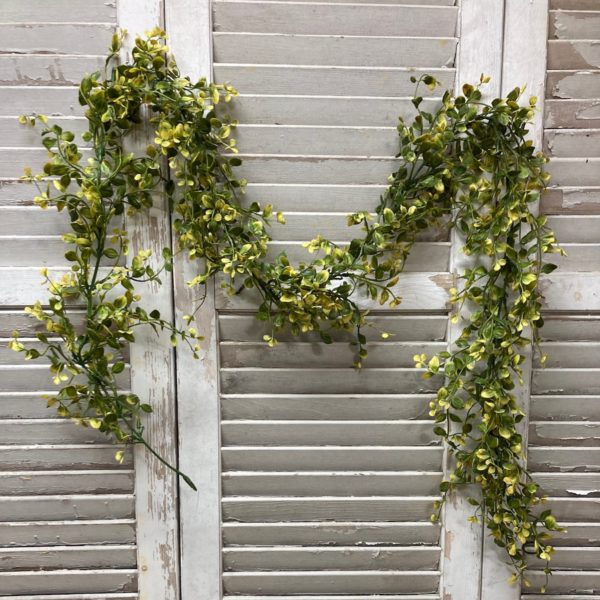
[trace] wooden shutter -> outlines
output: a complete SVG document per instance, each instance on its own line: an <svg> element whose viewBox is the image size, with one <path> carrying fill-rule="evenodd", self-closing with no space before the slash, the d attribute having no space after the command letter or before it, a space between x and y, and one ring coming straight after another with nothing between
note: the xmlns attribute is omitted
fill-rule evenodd
<svg viewBox="0 0 600 600"><path fill-rule="evenodd" d="M562 600L596 596L600 591L600 322L597 314L600 309L600 126L600 70L600 5L592 0L551 0L549 30L544 141L546 151L551 157L552 187L542 200L541 209L546 214L568 256L557 260L559 267L547 284L546 293L548 304L543 349L549 356L546 369L535 368L533 372L529 440L529 463L549 498L548 505L569 531L556 539L557 552L552 562L555 572L550 581L548 598ZM523 592L535 596L543 577L541 573L532 578L533 586Z"/></svg>
<svg viewBox="0 0 600 600"><path fill-rule="evenodd" d="M440 553L438 526L428 522L442 473L442 454L426 412L436 385L424 380L413 366L413 354L440 350L446 345L449 242L444 233L428 232L417 244L400 288L403 301L400 311L373 312L370 357L361 373L352 369L353 351L346 336L336 335L334 346L324 346L311 334L298 339L282 336L277 349L269 350L261 340L264 331L251 313L255 305L251 294L230 298L217 293L221 419L223 590L227 596L280 597L303 594L319 599L329 594L349 598L371 594L438 599ZM295 261L306 254L300 243L320 234L341 242L361 233L346 227L346 213L375 205L395 162L397 115L410 115L411 75L429 72L441 79L445 88L453 88L457 11L452 1L396 2L385 5L369 4L221 1L213 2L214 78L234 83L242 95L235 102L235 115L242 121L236 136L244 164L241 169L249 182L247 199L273 203L286 214L287 225L274 227L273 253L286 249ZM394 333L388 342L381 339L377 329Z"/></svg>
<svg viewBox="0 0 600 600"><path fill-rule="evenodd" d="M129 452L123 466L114 461L115 446L92 430L81 428L55 417L54 411L46 409L40 393L53 391L47 365L24 363L23 358L5 347L13 329L25 337L34 336L35 324L22 313L22 307L43 296L39 268L46 265L56 272L65 267L60 234L67 230L67 220L53 211L44 212L31 204L36 190L18 181L26 165L38 170L46 155L39 143L39 133L17 123L18 114L35 112L50 115L52 121L79 132L85 127L75 87L84 73L99 69L116 23L116 4L99 0L30 0L26 2L2 2L0 36L3 53L0 57L0 338L0 543L0 595L39 600L57 598L122 600L136 598L136 558L132 458Z"/></svg>

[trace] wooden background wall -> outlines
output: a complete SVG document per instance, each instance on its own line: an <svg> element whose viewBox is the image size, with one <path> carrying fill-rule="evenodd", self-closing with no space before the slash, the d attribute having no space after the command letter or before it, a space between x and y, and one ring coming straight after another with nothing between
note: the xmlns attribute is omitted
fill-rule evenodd
<svg viewBox="0 0 600 600"><path fill-rule="evenodd" d="M199 388L179 356L180 430L187 437L209 439L193 422L195 402L217 401L200 390L220 391L220 449L222 508L216 516L223 541L206 544L200 534L205 504L183 491L183 600L213 600L221 594L254 600L332 596L352 600L377 593L391 600L440 600L440 569L453 563L442 550L445 532L427 520L443 472L442 452L428 422L427 405L435 389L412 366L412 354L438 350L447 344L447 291L451 281L451 240L441 232L428 232L417 245L399 290L405 300L399 310L374 313L371 322L395 335L385 342L372 330L369 362L359 375L351 369L352 349L342 335L328 348L308 336L298 341L283 337L276 353L261 343L262 327L253 319L251 295L234 301L219 294L206 322L216 327L213 377ZM19 113L43 112L79 131L84 126L74 87L83 73L98 68L117 19L116 6L101 0L5 1L0 6L0 344L0 595L30 600L124 600L137 598L133 460L119 466L112 461L115 448L94 434L54 418L38 396L49 387L45 366L25 364L4 346L13 328L31 336L33 324L22 315L22 307L40 297L40 266L62 269L64 218L32 207L33 190L17 181L24 166L37 167L44 159L35 134L16 123ZM214 79L231 81L242 92L234 111L242 123L237 133L250 200L270 201L286 213L287 226L276 226L273 253L285 248L295 259L304 255L301 242L319 233L341 242L353 234L345 224L346 213L375 204L394 165L396 116L410 114L411 73L434 72L449 89L455 85L459 11L453 0L390 0L384 5L365 0L358 4L214 0L212 7ZM552 157L553 186L540 204L569 254L545 285L548 301L544 343L550 357L547 369L533 368L529 460L559 517L568 522L569 532L561 537L548 599L575 600L600 597L600 319L600 171L600 7L597 0L551 0L544 147ZM205 3L187 0L167 0L166 27L178 36L186 15ZM200 32L174 44L179 53L208 43ZM207 546L214 555L210 573L194 573ZM167 600L155 580L139 600ZM534 574L532 588L522 590L527 600L541 600L535 592L542 576ZM490 41L484 60L500 65L502 58ZM177 570L170 572L169 599L177 597ZM502 0L476 0L490 6L502 20ZM147 555L139 563L150 570L157 566ZM503 31L491 21L473 26ZM484 600L507 600L489 593Z"/></svg>

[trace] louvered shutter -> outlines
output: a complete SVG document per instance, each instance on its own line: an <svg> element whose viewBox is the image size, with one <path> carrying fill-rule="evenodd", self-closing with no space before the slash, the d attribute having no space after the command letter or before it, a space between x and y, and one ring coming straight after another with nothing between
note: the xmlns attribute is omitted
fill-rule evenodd
<svg viewBox="0 0 600 600"><path fill-rule="evenodd" d="M555 539L557 551L551 565L555 570L544 598L562 600L595 597L600 593L600 377L600 322L597 313L600 308L600 114L597 107L600 102L600 5L593 0L550 0L544 143L550 158L551 188L542 200L541 207L568 256L556 260L560 268L552 274L546 288L548 302L543 349L549 356L545 370L535 366L532 379L529 445L529 464L549 499L548 506L569 530ZM533 586L524 590L525 598L534 599L544 576L540 573L532 578Z"/></svg>
<svg viewBox="0 0 600 600"><path fill-rule="evenodd" d="M55 418L55 411L46 409L40 393L54 391L46 365L28 363L5 346L14 329L24 338L33 337L37 325L23 314L22 307L42 296L40 267L47 266L56 272L65 267L64 246L59 235L67 230L66 216L32 206L35 189L18 181L26 165L38 170L46 157L39 145L39 133L17 123L17 115L35 112L50 115L52 121L79 132L86 126L77 99L76 87L83 74L100 68L116 22L115 4L98 0L30 0L26 2L3 1L0 10L0 152L0 338L0 480L0 595L38 600L63 598L121 600L136 598L136 558L132 458L129 453L123 465L114 462L115 447L97 433Z"/></svg>
<svg viewBox="0 0 600 600"><path fill-rule="evenodd" d="M438 351L446 346L449 242L444 233L428 231L415 248L401 286L401 310L372 313L370 357L361 373L352 368L354 350L346 336L337 335L333 346L323 346L313 334L294 339L283 335L275 351L264 347L262 326L249 312L256 306L250 294L232 298L217 293L221 407L223 589L225 596L282 597L305 594L318 599L329 594L347 598L368 594L438 599L440 553L439 528L428 521L441 477L442 453L428 419L428 402L435 388L413 368L413 354ZM219 1L213 3L214 80L231 82L241 91L234 110L241 123L236 136L244 164L240 170L249 182L247 199L272 203L286 214L287 225L274 228L273 255L284 249L296 260L308 255L300 243L320 234L341 242L361 233L346 226L346 213L375 206L395 165L397 116L411 114L410 97L415 89L409 76L426 72L436 75L446 88L453 88L457 10L450 1L373 4ZM393 333L389 341L381 340L378 330Z"/></svg>

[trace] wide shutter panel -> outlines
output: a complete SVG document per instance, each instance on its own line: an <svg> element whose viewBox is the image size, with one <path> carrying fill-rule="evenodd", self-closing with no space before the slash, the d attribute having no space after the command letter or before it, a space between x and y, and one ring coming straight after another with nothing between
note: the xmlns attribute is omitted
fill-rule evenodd
<svg viewBox="0 0 600 600"><path fill-rule="evenodd" d="M541 210L546 214L568 256L557 260L559 267L547 285L548 312L543 333L543 349L549 356L546 368L535 367L533 372L529 442L529 464L548 497L548 505L569 531L556 537L557 552L550 565L555 569L545 597L557 599L597 597L600 592L600 322L597 315L600 305L600 173L597 168L600 158L600 123L598 109L600 90L596 83L600 77L600 56L597 51L600 44L600 7L597 2L582 0L552 0L550 10L544 143L546 151L551 157L552 187L542 200ZM523 591L535 597L544 573L532 576L532 587Z"/></svg>
<svg viewBox="0 0 600 600"><path fill-rule="evenodd" d="M59 237L66 229L65 217L52 211L44 212L31 204L35 189L18 181L26 165L38 170L46 155L39 147L39 134L17 123L18 114L35 112L50 115L53 121L79 132L85 127L75 87L83 74L99 69L116 23L116 4L99 0L31 0L27 2L3 2L0 29L3 53L0 57L0 333L0 489L0 595L25 597L30 600L73 598L122 600L136 598L136 558L132 459L129 454L122 466L114 461L115 446L96 433L56 418L53 410L47 410L40 394L53 391L46 365L24 363L22 357L5 348L12 331L17 329L22 337L33 337L36 325L22 313L22 307L43 295L39 267L64 268L64 246Z"/></svg>
<svg viewBox="0 0 600 600"><path fill-rule="evenodd" d="M437 384L425 381L413 366L413 354L441 350L446 344L449 241L444 233L430 231L416 246L401 284L401 310L373 313L370 355L361 373L352 369L353 349L347 336L338 335L330 347L310 335L295 339L283 335L274 351L261 342L264 330L251 313L255 305L250 295L230 298L217 294L221 398L223 587L225 596L282 597L301 595L355 598L381 593L390 598L438 598L440 555L438 526L428 520L442 474L442 449L433 435L427 407ZM296 259L306 254L300 243L320 234L340 242L361 234L346 227L346 213L374 206L395 166L397 116L410 114L411 76L432 72L450 89L454 84L456 8L450 0L372 4L218 1L213 4L214 75L216 81L230 81L241 93L233 108L241 123L236 135L248 184L248 199L272 203L286 214L287 226L274 226L273 254L285 249ZM380 330L395 334L387 341L380 340Z"/></svg>

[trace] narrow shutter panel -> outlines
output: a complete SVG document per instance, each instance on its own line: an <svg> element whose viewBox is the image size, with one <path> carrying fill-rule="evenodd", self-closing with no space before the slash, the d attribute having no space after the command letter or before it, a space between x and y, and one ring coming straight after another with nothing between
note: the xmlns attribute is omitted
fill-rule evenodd
<svg viewBox="0 0 600 600"><path fill-rule="evenodd" d="M582 0L552 0L550 12L544 143L551 160L552 187L543 198L541 205L568 256L556 260L560 267L546 282L547 312L543 348L549 357L545 370L536 365L533 372L529 442L529 465L548 497L548 506L569 532L555 536L557 551L551 563L554 570L545 598L566 600L600 596L600 320L597 315L600 305L600 196L600 115L598 111L600 71L600 9L597 2ZM538 598L537 593L544 579L543 573L533 574L531 588L523 590L527 599ZM544 564L536 563L535 568L543 568Z"/></svg>
<svg viewBox="0 0 600 600"><path fill-rule="evenodd" d="M47 265L55 274L65 268L64 247L59 235L68 229L65 216L33 206L34 188L18 181L26 165L37 171L45 160L45 151L40 149L39 132L18 124L17 115L35 112L49 115L54 122L80 133L85 127L75 88L84 73L99 69L116 23L116 4L99 0L31 0L27 2L4 2L2 7L0 73L0 338L0 543L0 595L31 600L92 599L122 600L136 598L136 575L133 466L130 454L121 466L113 459L116 448L103 436L55 417L54 410L46 409L41 394L54 391L47 367L40 362L24 363L23 358L5 347L13 329L24 338L32 338L37 330L34 322L23 314L22 307L44 296L39 269Z"/></svg>
<svg viewBox="0 0 600 600"><path fill-rule="evenodd" d="M274 351L262 343L263 328L251 313L256 305L250 294L232 298L217 294L221 404L223 587L225 597L341 597L348 599L383 593L388 598L438 598L440 553L439 528L428 520L442 474L442 453L428 416L428 404L436 387L413 368L413 354L438 351L446 346L449 241L444 233L428 232L415 247L401 285L402 304L399 310L371 313L370 354L361 373L354 370L349 336L337 335L333 345L325 346L312 334L296 339L283 335ZM395 165L397 116L411 114L412 74L433 73L449 88L454 86L456 8L450 0L372 4L218 1L213 4L215 81L230 81L241 93L233 109L241 124L235 135L244 163L240 170L248 181L247 199L270 202L285 213L287 226L274 226L273 255L284 249L296 260L306 255L300 243L320 234L341 242L361 233L346 226L346 213L375 206ZM381 341L378 330L393 333L389 341Z"/></svg>

